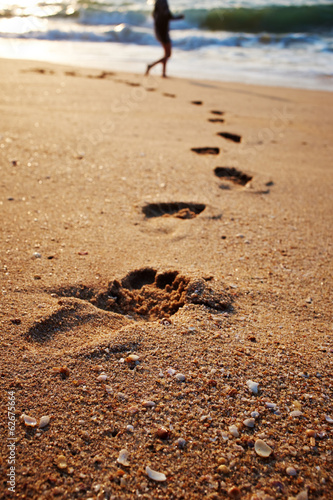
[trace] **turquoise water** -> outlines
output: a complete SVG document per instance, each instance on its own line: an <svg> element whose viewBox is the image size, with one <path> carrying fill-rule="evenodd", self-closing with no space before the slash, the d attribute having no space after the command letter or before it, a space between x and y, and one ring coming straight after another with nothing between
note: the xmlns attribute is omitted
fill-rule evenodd
<svg viewBox="0 0 333 500"><path fill-rule="evenodd" d="M186 19L170 23L174 52L169 66L171 75L223 80L229 80L333 90L333 1L276 0L272 3L261 0L197 0L193 8L193 1L188 0L169 1L171 11L184 13ZM0 3L0 56L37 59L110 69L123 69L131 71L144 71L145 65L162 52L155 38L151 13L153 6L153 1L138 0L126 2L118 0L96 0L92 1L74 0L48 0L41 2L34 0L18 0L14 2L4 1Z"/></svg>

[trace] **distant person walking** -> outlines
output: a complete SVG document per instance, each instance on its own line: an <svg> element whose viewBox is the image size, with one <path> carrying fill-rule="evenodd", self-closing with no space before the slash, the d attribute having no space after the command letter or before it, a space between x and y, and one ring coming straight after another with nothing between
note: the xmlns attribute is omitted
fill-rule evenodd
<svg viewBox="0 0 333 500"><path fill-rule="evenodd" d="M155 5L153 13L155 33L157 40L161 43L164 50L164 57L152 63L147 65L146 75L148 75L151 68L160 63L162 64L163 70L162 76L166 78L166 67L167 61L171 55L171 40L169 34L169 20L179 20L185 17L182 15L174 15L170 12L167 0L155 0Z"/></svg>

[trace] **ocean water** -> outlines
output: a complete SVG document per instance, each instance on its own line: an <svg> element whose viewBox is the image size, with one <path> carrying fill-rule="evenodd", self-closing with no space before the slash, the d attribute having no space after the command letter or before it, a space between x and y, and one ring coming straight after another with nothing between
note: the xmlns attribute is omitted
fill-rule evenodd
<svg viewBox="0 0 333 500"><path fill-rule="evenodd" d="M207 79L333 90L333 2L326 0L196 0L168 0L172 12L185 14L184 20L171 22L171 36L173 44L173 55L168 65L168 75L199 79ZM17 58L55 62L112 70L122 70L144 73L147 64L160 57L162 50L154 35L152 13L154 0L17 0L12 2L0 0L0 57ZM153 72L158 75L162 68L155 67Z"/></svg>

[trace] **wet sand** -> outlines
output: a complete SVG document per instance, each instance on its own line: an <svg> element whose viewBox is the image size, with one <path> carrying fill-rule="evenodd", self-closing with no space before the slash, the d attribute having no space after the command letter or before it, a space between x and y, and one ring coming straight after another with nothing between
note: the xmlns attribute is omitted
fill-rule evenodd
<svg viewBox="0 0 333 500"><path fill-rule="evenodd" d="M0 78L1 342L1 470L0 498L187 499L329 499L332 495L332 276L333 93L152 77L70 68L41 63L1 60ZM162 474L152 479L150 469Z"/></svg>

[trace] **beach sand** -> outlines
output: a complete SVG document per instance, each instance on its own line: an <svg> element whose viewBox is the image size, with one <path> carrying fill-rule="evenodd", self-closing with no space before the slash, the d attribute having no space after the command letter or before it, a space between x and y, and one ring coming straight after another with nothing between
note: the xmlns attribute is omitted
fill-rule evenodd
<svg viewBox="0 0 333 500"><path fill-rule="evenodd" d="M0 498L187 499L329 499L333 496L332 453L332 275L333 93L153 77L56 66L38 62L1 60L0 86L1 334L1 473ZM147 466L165 476L149 477Z"/></svg>

